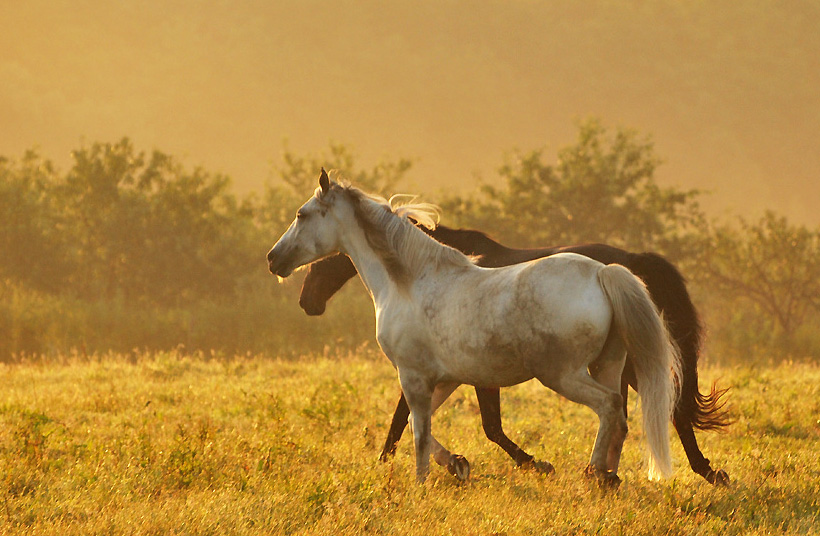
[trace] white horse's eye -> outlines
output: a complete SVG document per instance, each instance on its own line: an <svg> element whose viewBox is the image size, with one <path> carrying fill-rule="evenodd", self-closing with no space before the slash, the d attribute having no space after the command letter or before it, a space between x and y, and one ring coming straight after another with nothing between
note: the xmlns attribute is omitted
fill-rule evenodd
<svg viewBox="0 0 820 536"><path fill-rule="evenodd" d="M300 211L298 213L297 211L296 218L298 220L304 220L308 215L307 213Z"/></svg>

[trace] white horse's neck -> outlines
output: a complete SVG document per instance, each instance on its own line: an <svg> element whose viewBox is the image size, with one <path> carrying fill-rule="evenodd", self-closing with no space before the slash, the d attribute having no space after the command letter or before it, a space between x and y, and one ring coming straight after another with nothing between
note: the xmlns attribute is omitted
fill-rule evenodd
<svg viewBox="0 0 820 536"><path fill-rule="evenodd" d="M371 297L377 307L385 300L387 296L396 291L398 286L389 273L381 258L375 252L368 242L363 230L354 224L350 231L343 234L340 251L350 257Z"/></svg>
<svg viewBox="0 0 820 536"><path fill-rule="evenodd" d="M347 207L351 210L341 209L337 223L344 228L340 234L341 250L351 258L378 307L383 298L397 291L405 291L412 286L414 281L430 270L438 271L447 267L459 269L474 268L471 262L461 253L437 242L426 235L408 220L408 216L424 218L426 205L420 204L400 207L401 214L397 214L387 205L362 196L357 190L346 194Z"/></svg>

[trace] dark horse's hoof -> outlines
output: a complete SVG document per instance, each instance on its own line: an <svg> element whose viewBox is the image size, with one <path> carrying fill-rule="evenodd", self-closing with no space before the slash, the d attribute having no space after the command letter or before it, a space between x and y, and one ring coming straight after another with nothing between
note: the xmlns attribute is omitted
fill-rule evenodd
<svg viewBox="0 0 820 536"><path fill-rule="evenodd" d="M465 481L469 478L470 472L470 465L467 459L461 455L451 455L449 462L447 466L447 470L460 481Z"/></svg>
<svg viewBox="0 0 820 536"><path fill-rule="evenodd" d="M395 456L397 448L398 443L396 441L392 441L388 440L388 441L383 448L379 456L379 461L383 462L387 462L391 460Z"/></svg>
<svg viewBox="0 0 820 536"><path fill-rule="evenodd" d="M621 480L614 471L605 471L594 467L588 464L584 471L585 476L596 479L599 487L605 490L617 490L621 484Z"/></svg>
<svg viewBox="0 0 820 536"><path fill-rule="evenodd" d="M543 461L539 461L534 459L523 463L518 467L523 470L531 470L543 475L549 475L555 472L555 468L551 463Z"/></svg>
<svg viewBox="0 0 820 536"><path fill-rule="evenodd" d="M711 484L718 486L727 486L731 483L727 473L721 469L716 471L715 470L711 470L705 475L705 479Z"/></svg>

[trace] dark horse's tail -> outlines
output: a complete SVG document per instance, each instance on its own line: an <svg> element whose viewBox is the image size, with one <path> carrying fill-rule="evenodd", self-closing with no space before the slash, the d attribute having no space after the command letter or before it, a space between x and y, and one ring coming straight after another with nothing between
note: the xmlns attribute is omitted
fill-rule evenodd
<svg viewBox="0 0 820 536"><path fill-rule="evenodd" d="M683 377L678 405L674 413L676 424L683 424L687 421L695 428L702 430L719 430L731 424L732 419L724 407L726 402L724 397L729 388L719 389L714 381L708 394L699 393L697 365L702 341L702 327L696 310L687 291L684 278L674 266L659 255L651 253L634 254L629 264L631 270L645 282L655 303L662 312L672 336L678 344L682 360Z"/></svg>

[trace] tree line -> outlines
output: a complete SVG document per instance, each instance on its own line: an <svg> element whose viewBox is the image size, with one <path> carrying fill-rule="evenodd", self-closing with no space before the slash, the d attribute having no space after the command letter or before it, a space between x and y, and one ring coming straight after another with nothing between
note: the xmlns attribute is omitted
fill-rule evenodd
<svg viewBox="0 0 820 536"><path fill-rule="evenodd" d="M228 177L199 168L187 169L179 160L160 151L140 151L126 138L114 143L95 143L72 152L72 165L65 173L33 149L17 159L0 157L0 343L0 360L26 354L91 353L181 345L205 352L265 352L273 355L355 347L372 339L372 307L360 289L346 290L323 319L306 319L296 305L298 284L278 285L266 270L264 254L293 218L294 211L314 187L319 168L336 169L356 186L388 196L401 190L413 162L407 159L386 160L364 169L347 146L335 143L319 154L297 155L287 148L263 190L237 196ZM596 119L579 122L577 141L559 151L552 162L542 150L507 154L498 171L498 179L462 193L436 193L424 197L443 207L443 224L481 229L505 244L524 248L600 241L635 251L657 251L681 268L709 327L716 354L764 354L785 357L820 357L820 339L811 328L820 308L820 230L792 223L784 216L769 211L757 220L709 218L698 205L703 192L660 185L655 174L662 164L649 137L629 129L609 129Z"/></svg>

